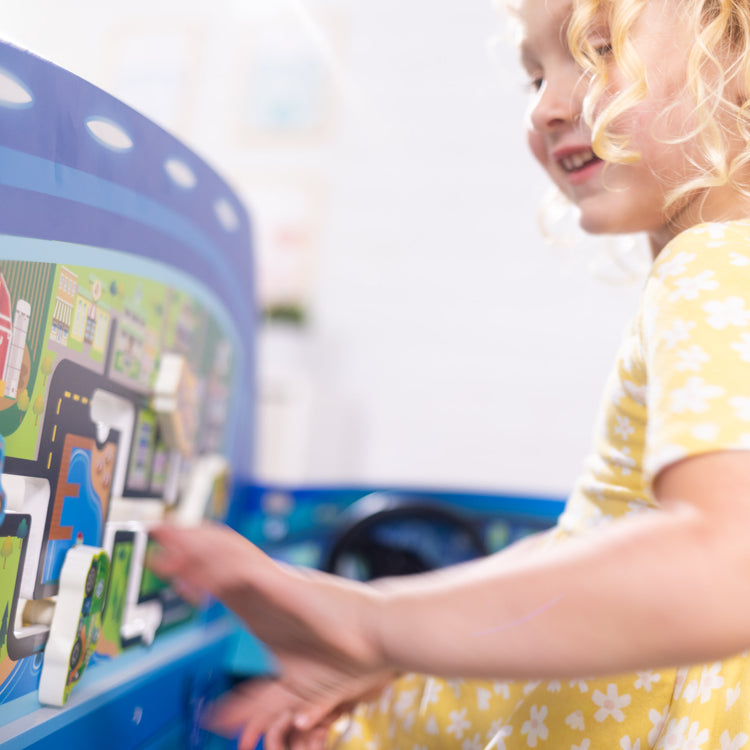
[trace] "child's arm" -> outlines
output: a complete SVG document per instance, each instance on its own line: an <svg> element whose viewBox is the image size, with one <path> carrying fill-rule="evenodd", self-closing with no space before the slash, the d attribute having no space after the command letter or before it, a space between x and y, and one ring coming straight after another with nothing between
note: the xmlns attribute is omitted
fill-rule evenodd
<svg viewBox="0 0 750 750"><path fill-rule="evenodd" d="M327 663L329 645L322 647L311 632L307 665L297 635L283 626L275 611L286 600L290 609L298 613L307 595L324 599L340 585L349 588L344 580L311 571L299 571L278 566L251 544L226 527L209 524L197 529L183 529L167 526L154 530L153 535L162 545L161 551L150 558L150 566L165 577L172 578L177 588L189 598L198 600L207 592L218 597L239 614L256 634L265 634L265 639L278 658L281 673L277 679L247 681L220 699L206 716L206 726L226 736L241 734L239 747L243 750L254 748L263 734L266 750L323 750L325 743L325 728L342 713L347 712L359 701L374 698L396 674L396 670L356 670L352 666L336 672L338 665L331 665L324 685L312 690L308 687L310 675L320 670L319 662ZM533 553L543 542L546 531L516 542L497 556L506 561ZM343 624L343 612L334 606L327 611L333 618L327 634L335 641Z"/></svg>
<svg viewBox="0 0 750 750"><path fill-rule="evenodd" d="M666 468L657 479L655 493L664 510L628 518L509 565L492 558L419 579L394 580L378 586L383 597L375 609L381 657L401 668L450 675L513 678L577 676L618 672L636 668L686 664L729 655L750 646L750 451L727 451L692 457Z"/></svg>
<svg viewBox="0 0 750 750"><path fill-rule="evenodd" d="M499 554L443 571L367 585L277 565L236 533L214 526L191 530L163 527L154 533L163 550L153 563L157 572L209 591L231 607L278 656L286 690L300 699L293 712L306 711L305 706L332 707L351 698L374 673L384 669L421 671L449 676L511 678L586 676L668 664L683 664L727 656L750 645L750 451L707 454L684 460L662 471L654 490L664 510L623 519L579 539L573 539L534 554Z"/></svg>

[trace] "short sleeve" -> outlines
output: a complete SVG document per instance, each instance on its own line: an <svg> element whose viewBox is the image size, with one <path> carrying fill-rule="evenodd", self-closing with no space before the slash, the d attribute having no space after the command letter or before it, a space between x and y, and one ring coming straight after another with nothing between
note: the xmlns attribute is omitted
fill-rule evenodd
<svg viewBox="0 0 750 750"><path fill-rule="evenodd" d="M639 318L639 327L647 379L647 402L648 416L644 457L644 479L650 485L659 471L669 464L687 456L721 450L750 449L750 224L735 222L727 224L704 224L682 233L664 249L655 262L645 288Z"/></svg>

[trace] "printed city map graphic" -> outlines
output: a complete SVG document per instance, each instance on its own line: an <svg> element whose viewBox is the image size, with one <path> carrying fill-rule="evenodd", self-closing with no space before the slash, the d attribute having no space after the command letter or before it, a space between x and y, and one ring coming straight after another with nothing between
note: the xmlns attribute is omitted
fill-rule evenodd
<svg viewBox="0 0 750 750"><path fill-rule="evenodd" d="M57 681L50 693L64 702L87 665L114 658L135 643L150 643L163 629L192 616L193 611L144 567L149 526L173 512L192 519L224 516L230 481L248 469L252 445L250 406L253 382L252 328L254 313L249 217L229 186L184 145L131 109L73 75L12 45L0 43L0 431L3 441L1 485L5 503L0 518L0 705ZM79 624L66 641L58 641L62 609L72 607ZM52 670L51 646L63 654L59 671ZM61 579L73 582L70 593L60 594ZM76 584L75 565L84 572Z"/></svg>

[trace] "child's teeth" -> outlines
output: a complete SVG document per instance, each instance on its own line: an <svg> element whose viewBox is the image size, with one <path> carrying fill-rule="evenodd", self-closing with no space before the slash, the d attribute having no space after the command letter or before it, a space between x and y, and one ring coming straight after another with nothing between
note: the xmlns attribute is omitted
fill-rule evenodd
<svg viewBox="0 0 750 750"><path fill-rule="evenodd" d="M572 155L560 161L565 171L571 171L575 169L578 169L594 158L593 152L590 149L587 151Z"/></svg>

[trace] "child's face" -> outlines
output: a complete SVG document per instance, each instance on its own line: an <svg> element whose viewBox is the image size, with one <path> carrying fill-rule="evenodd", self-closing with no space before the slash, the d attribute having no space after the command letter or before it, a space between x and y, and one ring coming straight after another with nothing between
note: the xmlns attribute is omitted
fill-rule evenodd
<svg viewBox="0 0 750 750"><path fill-rule="evenodd" d="M532 94L527 123L527 138L532 153L562 192L583 211L588 199L601 194L603 162L591 151L591 135L581 116L586 86L581 70L571 55L566 39L567 24L571 9L571 0L521 0L517 9L522 29L520 50L522 63L530 79Z"/></svg>
<svg viewBox="0 0 750 750"><path fill-rule="evenodd" d="M636 22L631 38L647 71L648 93L646 100L629 109L612 123L612 131L630 137L630 146L641 154L640 160L630 165L602 163L590 150L591 136L581 117L583 98L587 92L587 83L568 49L566 38L567 21L571 8L571 0L521 0L519 13L524 32L521 48L522 61L537 89L532 102L528 126L528 142L534 155L560 189L581 211L581 227L595 233L649 232L654 245L659 247L679 230L695 222L693 201L682 205L669 216L663 209L669 190L695 176L691 156L700 163L700 155L691 143L671 146L663 142L691 121L692 104L684 93L688 40L679 36L676 15L680 0L650 0ZM628 83L617 67L609 50L609 30L604 22L590 41L600 50L608 65L609 89L597 104L602 106ZM660 117L661 113L678 102L669 118ZM695 205L703 196L695 196Z"/></svg>

